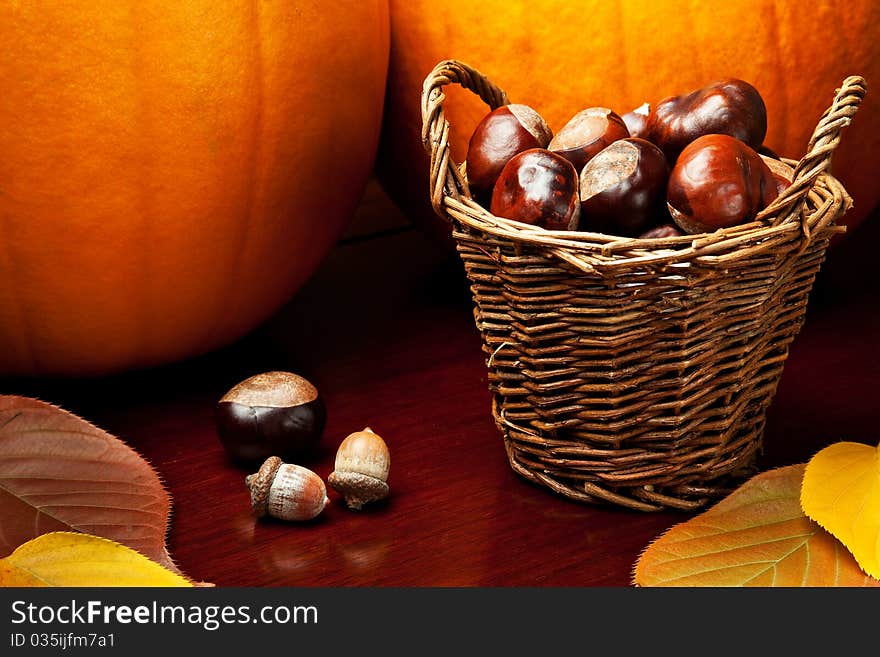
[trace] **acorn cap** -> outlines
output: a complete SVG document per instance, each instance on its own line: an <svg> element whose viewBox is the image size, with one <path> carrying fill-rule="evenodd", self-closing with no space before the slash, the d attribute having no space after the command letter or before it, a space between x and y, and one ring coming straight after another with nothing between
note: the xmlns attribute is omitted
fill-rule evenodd
<svg viewBox="0 0 880 657"><path fill-rule="evenodd" d="M387 483L375 477L355 472L343 472L335 471L328 476L328 483L339 493L343 496L348 507L358 511L364 504L387 497L390 488Z"/></svg>
<svg viewBox="0 0 880 657"><path fill-rule="evenodd" d="M264 461L258 472L247 476L245 482L250 491L251 497L251 504L253 513L261 517L267 514L269 491L277 473L283 462L278 456L271 456Z"/></svg>

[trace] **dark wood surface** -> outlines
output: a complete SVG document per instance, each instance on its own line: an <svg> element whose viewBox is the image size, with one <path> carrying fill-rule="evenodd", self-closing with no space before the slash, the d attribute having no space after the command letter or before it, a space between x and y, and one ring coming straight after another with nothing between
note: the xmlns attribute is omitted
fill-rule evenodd
<svg viewBox="0 0 880 657"><path fill-rule="evenodd" d="M238 343L203 357L159 369L87 381L0 380L0 393L31 395L62 406L127 441L156 467L172 496L174 510L168 548L182 570L193 578L225 586L630 586L632 569L641 551L660 533L691 516L682 512L646 513L575 503L525 481L511 471L490 413L484 361L473 320L467 287L457 258L414 229L401 228L373 237L356 236L339 244L309 283L273 319ZM759 467L766 468L803 462L824 445L843 439L876 444L879 437L880 313L875 251L880 235L880 216L876 215L833 245L813 291L805 327L794 344L770 410ZM328 405L328 422L318 453L301 463L326 478L332 469L335 449L346 434L370 426L385 438L392 452L389 499L359 512L349 511L331 489L331 502L318 519L301 525L253 518L243 478L249 471L229 463L218 441L212 419L213 406L228 388L253 373L284 368L305 375L320 389ZM382 212L381 202L369 211Z"/></svg>

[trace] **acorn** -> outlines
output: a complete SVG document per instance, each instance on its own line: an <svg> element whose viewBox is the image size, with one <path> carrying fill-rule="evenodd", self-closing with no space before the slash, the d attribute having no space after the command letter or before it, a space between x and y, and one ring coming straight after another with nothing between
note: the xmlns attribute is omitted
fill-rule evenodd
<svg viewBox="0 0 880 657"><path fill-rule="evenodd" d="M303 521L313 519L321 513L328 501L325 483L316 473L299 465L285 463L275 455L267 459L256 473L246 477L245 481L251 495L252 512L258 517L268 516L289 521Z"/></svg>
<svg viewBox="0 0 880 657"><path fill-rule="evenodd" d="M365 504L385 498L389 492L387 481L390 464L390 453L385 441L368 427L363 430L348 435L341 443L336 454L334 470L327 479L330 486L343 496L348 508L359 511Z"/></svg>
<svg viewBox="0 0 880 657"><path fill-rule="evenodd" d="M282 371L270 371L253 376L237 384L222 397L215 408L214 418L219 439L232 461L253 466L274 454L288 461L296 461L312 452L321 439L326 421L326 408L317 388L306 379L294 373Z"/></svg>

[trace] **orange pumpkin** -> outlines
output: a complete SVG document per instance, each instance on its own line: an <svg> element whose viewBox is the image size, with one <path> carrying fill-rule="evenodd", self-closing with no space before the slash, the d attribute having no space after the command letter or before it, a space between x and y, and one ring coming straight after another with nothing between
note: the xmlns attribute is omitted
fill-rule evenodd
<svg viewBox="0 0 880 657"><path fill-rule="evenodd" d="M405 209L431 227L446 230L434 216L428 202L428 166L420 138L421 123L419 100L424 79L438 61L452 57L474 66L508 93L511 101L529 104L542 114L555 131L580 109L599 104L623 114L647 101L654 104L666 96L688 92L721 77L738 77L753 83L763 95L768 109L767 146L785 157L800 158L821 115L846 75L857 74L867 78L869 95L835 153L832 170L856 202L843 221L853 227L880 202L880 102L870 101L871 83L880 84L880 4L871 0L802 2L795 0L744 0L726 3L625 0L605 1L536 0L532 2L447 0L441 12L430 0L391 0L391 53L384 130L380 147L380 180L388 193ZM488 108L469 92L448 86L448 99L444 106L452 127L452 153L458 162L463 161L470 132Z"/></svg>
<svg viewBox="0 0 880 657"><path fill-rule="evenodd" d="M0 5L0 42L6 44L0 68L0 375L95 375L175 361L222 346L250 331L283 304L313 273L350 220L372 169L381 123L389 42L387 1L328 3L317 0L270 2L195 0L70 0Z"/></svg>

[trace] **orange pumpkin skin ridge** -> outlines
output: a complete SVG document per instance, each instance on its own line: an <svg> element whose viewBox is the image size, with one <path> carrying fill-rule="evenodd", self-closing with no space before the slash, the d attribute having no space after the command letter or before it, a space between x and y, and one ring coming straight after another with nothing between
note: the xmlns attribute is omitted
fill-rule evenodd
<svg viewBox="0 0 880 657"><path fill-rule="evenodd" d="M511 102L529 104L545 118L552 130L559 130L572 113L590 103L607 107L621 114L645 102L656 103L667 96L685 93L723 77L737 77L753 84L767 104L768 126L765 144L784 157L798 159L805 154L810 136L837 89L848 75L864 75L869 85L880 79L880 3L860 1L845 4L822 0L807 7L792 0L744 0L734 3L680 3L669 0L619 0L615 2L546 0L529 3L489 0L479 3L450 0L439 13L429 0L391 0L391 56L385 118L379 158L379 178L387 192L430 232L448 239L445 221L435 217L429 203L427 158L420 140L421 120L418 100L424 78L439 61L453 57L474 67L507 92ZM880 103L864 102L834 153L833 172L855 201L842 220L854 229L880 202L880 188L875 183L880 166ZM469 92L450 85L444 107L451 126L452 155L461 163L470 131L485 112L485 104ZM583 39L585 16L596 29Z"/></svg>
<svg viewBox="0 0 880 657"><path fill-rule="evenodd" d="M174 362L230 343L269 317L310 277L349 222L372 169L381 123L389 42L388 2L377 0L344 7L316 0L279 3L216 3L209 0L142 2L135 0L0 5L0 40L17 45L0 60L0 311L0 375L98 375Z"/></svg>

